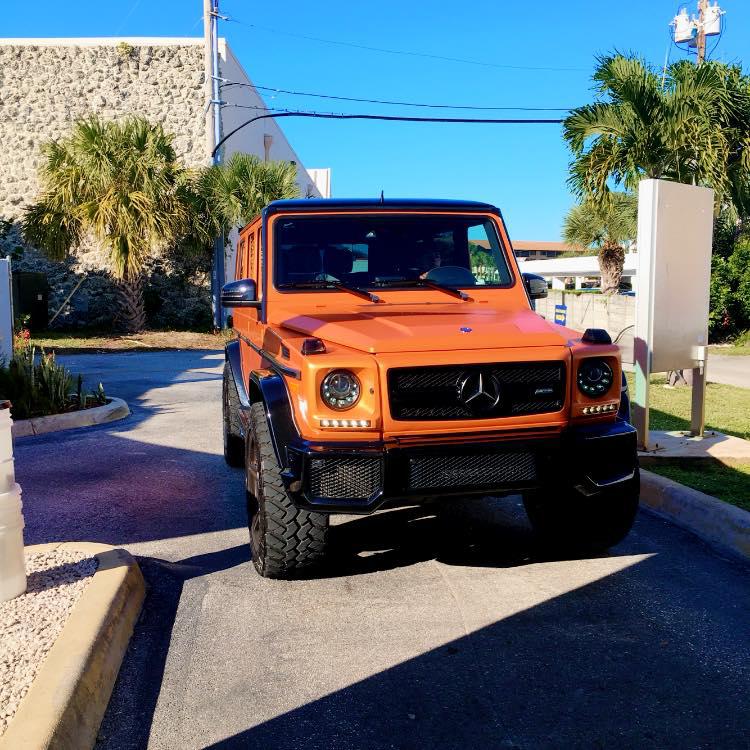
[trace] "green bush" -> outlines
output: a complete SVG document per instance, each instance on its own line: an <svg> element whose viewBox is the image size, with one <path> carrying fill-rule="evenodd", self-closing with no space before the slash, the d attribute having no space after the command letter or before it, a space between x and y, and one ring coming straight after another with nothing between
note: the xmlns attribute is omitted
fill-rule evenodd
<svg viewBox="0 0 750 750"><path fill-rule="evenodd" d="M727 255L715 251L712 258L712 268L710 294L709 333L711 341L719 341L733 338L750 328L750 236L741 236Z"/></svg>
<svg viewBox="0 0 750 750"><path fill-rule="evenodd" d="M7 366L0 367L0 400L11 400L11 415L13 419L25 419L76 410L106 403L106 396L101 384L96 392L88 394L84 393L82 376L78 376L75 390L73 376L67 368L56 362L54 353L46 353L42 350L37 358L36 347L26 346L17 351Z"/></svg>

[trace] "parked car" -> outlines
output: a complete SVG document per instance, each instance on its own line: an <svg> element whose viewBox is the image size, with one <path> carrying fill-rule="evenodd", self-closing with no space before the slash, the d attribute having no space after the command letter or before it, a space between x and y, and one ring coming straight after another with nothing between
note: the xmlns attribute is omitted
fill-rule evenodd
<svg viewBox="0 0 750 750"><path fill-rule="evenodd" d="M635 432L629 422L618 349L603 330L581 333L547 322L532 310L533 299L546 296L547 284L541 277L520 274L499 209L477 201L313 200L275 201L239 233L235 278L223 289L222 304L229 309L237 338L227 345L223 386L224 454L229 465L245 468L250 539L254 566L263 577L291 577L325 556L331 513L368 514L385 507L437 500L446 504L467 496L522 494L533 527L546 544L587 553L611 547L628 533L637 510L639 487Z"/></svg>

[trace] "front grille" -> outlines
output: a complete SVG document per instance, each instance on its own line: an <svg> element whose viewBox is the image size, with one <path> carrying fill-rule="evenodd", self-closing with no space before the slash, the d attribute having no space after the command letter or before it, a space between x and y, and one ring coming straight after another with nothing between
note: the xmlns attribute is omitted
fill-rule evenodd
<svg viewBox="0 0 750 750"><path fill-rule="evenodd" d="M368 499L382 487L382 459L378 456L332 456L330 457L314 457L309 462L309 482L310 494L314 497L338 499Z"/></svg>
<svg viewBox="0 0 750 750"><path fill-rule="evenodd" d="M537 474L535 458L531 452L523 450L513 450L499 453L483 453L448 456L442 455L430 455L414 456L409 458L409 488L413 490L421 490L458 487L499 488L518 483L534 482Z"/></svg>
<svg viewBox="0 0 750 750"><path fill-rule="evenodd" d="M406 368L395 368L388 371L388 384L391 415L396 420L426 420L483 419L555 412L563 408L565 397L565 365L561 362L529 362L525 363L498 363ZM469 398L478 390L485 391L477 398Z"/></svg>

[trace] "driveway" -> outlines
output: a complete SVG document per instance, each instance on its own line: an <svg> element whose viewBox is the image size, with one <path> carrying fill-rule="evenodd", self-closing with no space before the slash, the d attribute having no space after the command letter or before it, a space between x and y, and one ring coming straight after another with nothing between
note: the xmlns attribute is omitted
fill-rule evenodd
<svg viewBox="0 0 750 750"><path fill-rule="evenodd" d="M712 382L737 386L746 388L750 388L750 356L740 356L709 354L707 368L707 381Z"/></svg>
<svg viewBox="0 0 750 750"><path fill-rule="evenodd" d="M585 560L547 560L536 550L517 498L460 503L447 517L428 508L393 510L369 517L342 517L333 529L333 555L328 567L315 579L290 582L261 580L249 564L242 472L226 468L221 457L220 398L221 352L73 355L65 362L130 402L132 417L110 425L20 440L16 447L18 479L24 490L27 543L81 539L124 545L139 557L150 590L100 733L99 748L417 749L436 748L746 748L750 746L750 568L715 553L692 536L644 512L630 537L607 555Z"/></svg>

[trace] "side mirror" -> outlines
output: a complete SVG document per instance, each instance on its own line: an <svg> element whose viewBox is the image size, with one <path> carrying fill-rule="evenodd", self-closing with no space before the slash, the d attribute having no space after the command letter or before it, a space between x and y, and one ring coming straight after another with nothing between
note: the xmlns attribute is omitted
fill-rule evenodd
<svg viewBox="0 0 750 750"><path fill-rule="evenodd" d="M531 300L542 299L548 297L548 288L546 279L539 275L528 273L523 273L522 275L527 292Z"/></svg>
<svg viewBox="0 0 750 750"><path fill-rule="evenodd" d="M222 287L221 294L221 303L222 307L227 308L252 307L259 308L261 303L257 298L256 282L251 279L240 279L226 284Z"/></svg>

